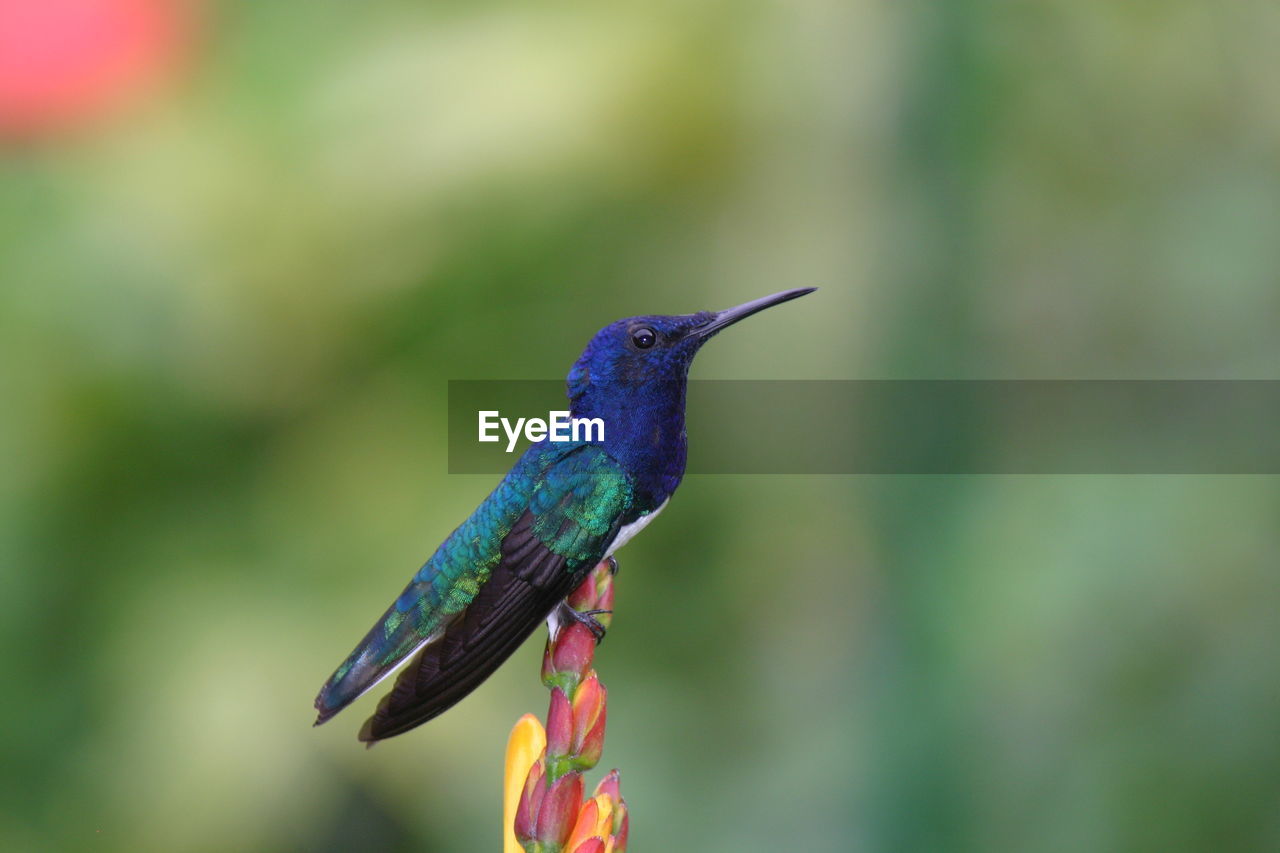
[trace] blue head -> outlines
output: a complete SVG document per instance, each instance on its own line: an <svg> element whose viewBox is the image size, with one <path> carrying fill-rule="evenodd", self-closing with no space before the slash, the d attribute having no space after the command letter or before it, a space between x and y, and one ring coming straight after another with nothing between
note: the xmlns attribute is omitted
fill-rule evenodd
<svg viewBox="0 0 1280 853"><path fill-rule="evenodd" d="M604 327L592 339L568 375L568 392L574 417L602 418L605 424L605 447L659 502L672 492L683 474L686 448L684 421L685 390L689 365L703 344L722 329L764 309L812 292L816 287L781 292L724 311L679 315L655 315L626 318Z"/></svg>

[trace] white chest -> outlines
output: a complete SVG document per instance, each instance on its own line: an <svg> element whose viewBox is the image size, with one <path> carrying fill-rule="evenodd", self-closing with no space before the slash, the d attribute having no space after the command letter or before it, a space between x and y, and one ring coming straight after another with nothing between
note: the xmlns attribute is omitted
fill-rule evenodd
<svg viewBox="0 0 1280 853"><path fill-rule="evenodd" d="M611 556L622 547L656 518L666 506L670 499L669 496L666 500L651 512L639 518L635 521L620 528L617 534L606 550L605 557Z"/></svg>
<svg viewBox="0 0 1280 853"><path fill-rule="evenodd" d="M669 501L669 497L653 511L631 523L620 528L617 534L606 550L605 557L611 556L657 517ZM560 607L556 607L547 617L547 623L551 636L555 637L558 633L562 624Z"/></svg>

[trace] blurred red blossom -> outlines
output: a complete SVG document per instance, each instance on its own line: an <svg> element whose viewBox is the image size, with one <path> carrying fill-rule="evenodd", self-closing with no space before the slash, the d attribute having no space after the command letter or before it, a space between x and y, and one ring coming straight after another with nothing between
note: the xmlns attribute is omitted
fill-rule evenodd
<svg viewBox="0 0 1280 853"><path fill-rule="evenodd" d="M81 128L115 114L171 80L187 56L193 29L195 2L185 0L0 0L0 135L8 139L32 139Z"/></svg>

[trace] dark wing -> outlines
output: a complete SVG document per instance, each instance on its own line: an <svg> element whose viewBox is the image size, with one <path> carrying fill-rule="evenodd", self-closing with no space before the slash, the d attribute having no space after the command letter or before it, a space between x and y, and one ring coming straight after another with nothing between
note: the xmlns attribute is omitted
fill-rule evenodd
<svg viewBox="0 0 1280 853"><path fill-rule="evenodd" d="M501 541L499 561L468 606L445 628L442 636L426 645L416 659L400 673L394 687L360 731L360 739L370 743L408 731L447 710L491 675L518 647L601 559L626 517L633 499L630 480L613 459L596 446L581 445L545 469L531 496L529 506Z"/></svg>
<svg viewBox="0 0 1280 853"><path fill-rule="evenodd" d="M501 559L499 544L530 504L530 492L541 460L526 453L513 471L437 549L342 664L334 672L316 698L317 725L328 720L368 690L419 649L441 637L445 629L471 603Z"/></svg>

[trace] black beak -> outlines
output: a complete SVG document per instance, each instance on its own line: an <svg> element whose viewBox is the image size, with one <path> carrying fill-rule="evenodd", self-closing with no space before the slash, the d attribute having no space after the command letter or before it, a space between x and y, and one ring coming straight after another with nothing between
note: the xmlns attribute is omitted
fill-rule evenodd
<svg viewBox="0 0 1280 853"><path fill-rule="evenodd" d="M696 337L707 338L724 328L765 309L800 297L815 291L816 287L789 290L777 293L716 313L708 323L692 332Z"/></svg>

